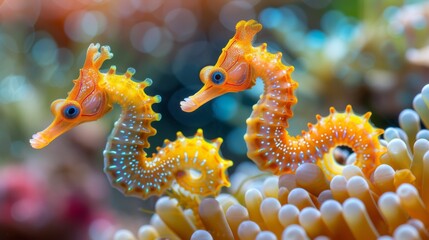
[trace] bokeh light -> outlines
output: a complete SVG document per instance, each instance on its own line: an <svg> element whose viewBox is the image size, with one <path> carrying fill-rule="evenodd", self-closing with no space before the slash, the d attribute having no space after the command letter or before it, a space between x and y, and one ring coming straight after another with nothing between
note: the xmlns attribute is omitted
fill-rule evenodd
<svg viewBox="0 0 429 240"><path fill-rule="evenodd" d="M175 40L181 42L189 40L189 38L193 36L197 28L197 23L198 25L197 19L193 13L189 10L184 8L179 8L171 11L167 14L165 18L165 22L166 26L173 35Z"/></svg>
<svg viewBox="0 0 429 240"><path fill-rule="evenodd" d="M27 97L33 90L26 77L19 75L10 75L0 80L0 102L5 103L16 102L26 100Z"/></svg>
<svg viewBox="0 0 429 240"><path fill-rule="evenodd" d="M44 38L40 39L33 45L31 53L33 58L41 67L45 67L52 64L56 61L57 51L57 46L53 39L46 37L48 38Z"/></svg>

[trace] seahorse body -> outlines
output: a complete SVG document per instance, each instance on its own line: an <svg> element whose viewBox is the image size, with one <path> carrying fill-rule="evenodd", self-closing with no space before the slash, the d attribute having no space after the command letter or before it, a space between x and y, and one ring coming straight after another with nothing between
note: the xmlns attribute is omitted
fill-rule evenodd
<svg viewBox="0 0 429 240"><path fill-rule="evenodd" d="M130 67L124 75L116 75L116 66L111 66L107 73L101 73L99 70L104 61L112 57L109 47L103 46L99 53L99 45L91 44L88 49L85 63L78 79L74 80L75 85L69 93L68 98L57 100L52 103L51 109L55 117L54 121L44 130L34 135L30 142L33 148L42 148L66 131L83 122L97 120L106 114L116 102L122 107L122 112L115 124L104 151L105 171L113 185L125 194L145 198L154 195L160 195L175 182L188 191L204 196L218 193L221 187L230 185L225 170L232 165L232 161L224 160L219 153L219 149L222 139L218 138L212 142L204 141L202 130L198 130L194 138L186 138L178 131L177 140L172 142L165 140L163 148L158 147L152 157L148 157L144 149L150 147L148 137L155 135L157 131L150 125L154 121L160 121L161 115L152 111L152 105L161 101L159 96L147 96L143 90L153 82L149 79L139 83L132 80L135 70Z"/></svg>
<svg viewBox="0 0 429 240"><path fill-rule="evenodd" d="M249 21L240 21L236 27L236 33L223 50L215 66L207 66L201 70L200 77L204 85L197 93L181 102L182 110L189 112L193 111L208 101L225 93L242 91L252 87L257 77L261 78L265 84L264 91L257 104L253 106L253 112L247 120L247 131L245 138L248 149L248 157L254 161L261 169L268 170L276 174L281 174L295 171L300 164L307 162L318 164L329 178L341 173L344 166L336 162L332 151L338 146L349 146L356 154L356 160L354 164L362 168L366 174L370 174L379 163L379 158L385 151L378 138L383 131L375 128L368 121L371 114L367 113L362 116L358 116L353 113L351 106L347 106L345 113L338 113L331 107L330 115L326 117L316 116L317 124L309 124L309 131L303 131L301 136L290 136L287 131L289 118L293 117L292 106L298 102L293 92L299 85L291 77L294 67L286 66L281 62L282 53L272 54L266 50L267 46L265 43L257 47L252 46L254 35L262 29L262 25L253 20Z"/></svg>

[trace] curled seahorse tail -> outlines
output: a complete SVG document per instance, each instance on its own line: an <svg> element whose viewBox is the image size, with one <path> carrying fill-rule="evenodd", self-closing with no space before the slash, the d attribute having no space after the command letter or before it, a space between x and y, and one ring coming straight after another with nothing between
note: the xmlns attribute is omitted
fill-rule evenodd
<svg viewBox="0 0 429 240"><path fill-rule="evenodd" d="M223 186L229 187L230 183L225 170L232 165L232 161L224 160L219 153L219 148L222 141L220 138L213 141L209 142L204 139L202 130L200 128L194 137L190 138L185 138L181 132L177 132L177 139L174 141L164 140L164 147L157 147L157 154L153 154L152 158L146 158L146 154L141 150L132 149L130 153L107 150L105 152L105 170L113 186L115 187L126 195L146 198L155 195L160 195L173 186L175 182L181 187L191 193L203 196L212 195L216 195ZM109 146L110 148L115 145L124 147L124 145L112 139ZM122 123L116 126L123 126Z"/></svg>
<svg viewBox="0 0 429 240"><path fill-rule="evenodd" d="M176 141L170 142L163 147L162 151L159 151L155 158L166 159L176 159L177 165L171 170L179 186L192 193L204 196L217 194L223 186L229 187L230 183L225 169L233 165L232 161L226 160L221 157L219 151L222 139L218 138L212 141L206 141L204 138L202 129L198 129L194 137L190 138L184 137L182 133L178 132Z"/></svg>
<svg viewBox="0 0 429 240"><path fill-rule="evenodd" d="M384 146L380 144L379 137L383 132L383 130L375 127L369 122L370 112L360 116L353 113L352 107L348 105L343 113L338 112L331 107L329 116L321 118L309 131L310 134L314 135L312 144L316 150L318 149L323 156L316 162L330 179L333 177L341 174L346 163L339 163L336 159L334 155L335 148L339 146L345 146L350 148L356 156L356 159L353 164L361 168L368 177L380 163L380 157L386 150ZM320 137L316 138L316 133Z"/></svg>
<svg viewBox="0 0 429 240"><path fill-rule="evenodd" d="M300 164L308 162L315 163L321 167L327 177L331 178L336 175L341 174L345 164L338 163L334 155L335 148L339 146L348 146L356 155L355 165L361 168L364 173L368 175L380 164L379 160L381 155L385 152L385 147L380 144L378 138L384 130L373 127L369 121L370 112L360 116L353 113L351 106L349 105L344 113L337 112L334 108L330 108L330 113L326 118L316 114L317 124L308 123L309 130L296 137L290 136L284 128L273 126L261 126L259 120L252 118L247 120L248 128L248 133L244 136L248 147L248 157L254 161L259 168L270 171L277 175L295 171ZM255 129L261 129L256 133Z"/></svg>

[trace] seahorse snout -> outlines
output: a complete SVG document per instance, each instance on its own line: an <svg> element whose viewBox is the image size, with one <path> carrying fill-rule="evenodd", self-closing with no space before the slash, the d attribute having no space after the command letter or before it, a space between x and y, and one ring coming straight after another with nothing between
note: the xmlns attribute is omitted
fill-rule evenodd
<svg viewBox="0 0 429 240"><path fill-rule="evenodd" d="M228 92L227 89L215 86L212 84L208 83L203 86L198 92L191 96L186 98L182 101L180 103L182 110L186 112L192 112L194 111L209 101L224 94Z"/></svg>
<svg viewBox="0 0 429 240"><path fill-rule="evenodd" d="M192 112L199 108L199 106L190 98L185 98L184 101L181 101L180 104L181 109L186 112Z"/></svg>
<svg viewBox="0 0 429 240"><path fill-rule="evenodd" d="M57 115L54 120L47 128L42 131L38 132L35 135L34 133L31 140L30 138L30 143L32 147L36 149L40 149L45 147L48 145L54 140L61 135L79 124L81 123L77 121L68 121L63 119L62 115Z"/></svg>
<svg viewBox="0 0 429 240"><path fill-rule="evenodd" d="M40 149L43 148L49 144L49 142L45 140L45 139L41 133L39 132L37 133L32 135L32 139L29 141L32 147L36 149Z"/></svg>

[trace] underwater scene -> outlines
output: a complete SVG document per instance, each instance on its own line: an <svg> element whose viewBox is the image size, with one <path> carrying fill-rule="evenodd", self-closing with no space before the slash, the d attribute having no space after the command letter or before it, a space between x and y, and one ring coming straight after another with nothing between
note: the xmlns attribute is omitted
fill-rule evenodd
<svg viewBox="0 0 429 240"><path fill-rule="evenodd" d="M297 1L279 0L122 0L0 0L0 179L0 240L57 240L236 239L250 240L301 239L429 239L429 2L425 0L303 0Z"/></svg>

